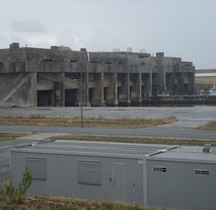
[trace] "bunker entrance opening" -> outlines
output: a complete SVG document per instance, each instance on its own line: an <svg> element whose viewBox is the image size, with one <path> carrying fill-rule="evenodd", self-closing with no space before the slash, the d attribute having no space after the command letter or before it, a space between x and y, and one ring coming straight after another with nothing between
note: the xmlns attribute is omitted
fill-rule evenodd
<svg viewBox="0 0 216 210"><path fill-rule="evenodd" d="M54 106L54 95L53 90L39 90L41 91L37 91L37 106L41 107L42 106Z"/></svg>
<svg viewBox="0 0 216 210"><path fill-rule="evenodd" d="M68 89L66 90L65 91L65 106L78 106L79 104L78 99L79 101L79 93L78 89Z"/></svg>

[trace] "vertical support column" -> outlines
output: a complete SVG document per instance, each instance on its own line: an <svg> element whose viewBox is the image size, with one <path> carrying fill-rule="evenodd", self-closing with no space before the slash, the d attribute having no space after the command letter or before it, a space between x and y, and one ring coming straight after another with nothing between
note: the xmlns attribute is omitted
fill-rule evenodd
<svg viewBox="0 0 216 210"><path fill-rule="evenodd" d="M150 66L149 79L149 97L153 96L152 95L152 70Z"/></svg>
<svg viewBox="0 0 216 210"><path fill-rule="evenodd" d="M37 107L37 73L31 73L31 95L30 93L31 97L30 102L33 106Z"/></svg>
<svg viewBox="0 0 216 210"><path fill-rule="evenodd" d="M65 104L65 73L61 73L61 104L64 108Z"/></svg>
<svg viewBox="0 0 216 210"><path fill-rule="evenodd" d="M130 73L127 73L127 104L130 105L131 103L131 98L130 85Z"/></svg>
<svg viewBox="0 0 216 210"><path fill-rule="evenodd" d="M115 85L114 90L114 98L115 96L114 105L117 106L118 106L118 84L117 73L115 73L114 76L114 87Z"/></svg>
<svg viewBox="0 0 216 210"><path fill-rule="evenodd" d="M167 89L166 76L166 71L164 69L164 91L166 94Z"/></svg>
<svg viewBox="0 0 216 210"><path fill-rule="evenodd" d="M81 81L81 89L83 98L81 99L85 99L82 102L83 105L85 102L86 107L87 106L91 105L89 103L89 81L88 66L90 59L89 54L86 50L85 48L81 48L80 61L82 63L82 67L81 71L82 79L84 74L85 78L84 83L83 85L83 81ZM84 85L84 90L83 91L83 87Z"/></svg>
<svg viewBox="0 0 216 210"><path fill-rule="evenodd" d="M182 94L184 95L185 94L184 85L184 70L182 70Z"/></svg>
<svg viewBox="0 0 216 210"><path fill-rule="evenodd" d="M158 91L161 92L161 93L166 91L166 69L164 65L164 53L162 52L157 52L156 55L157 67L158 73L157 71L158 77Z"/></svg>
<svg viewBox="0 0 216 210"><path fill-rule="evenodd" d="M104 74L105 73L101 72L101 106L104 106Z"/></svg>
<svg viewBox="0 0 216 210"><path fill-rule="evenodd" d="M86 79L85 83L86 89L85 88L86 94L86 100L85 98L86 102L86 106L90 106L89 99L89 78L88 67L88 63L86 63L86 75L85 79Z"/></svg>
<svg viewBox="0 0 216 210"><path fill-rule="evenodd" d="M142 75L140 71L139 74L139 104L142 104Z"/></svg>

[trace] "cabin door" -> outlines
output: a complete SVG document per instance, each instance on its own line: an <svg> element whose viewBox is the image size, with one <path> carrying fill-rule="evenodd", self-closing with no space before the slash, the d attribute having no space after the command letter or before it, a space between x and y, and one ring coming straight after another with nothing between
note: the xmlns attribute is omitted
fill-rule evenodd
<svg viewBox="0 0 216 210"><path fill-rule="evenodd" d="M126 201L125 198L125 165L121 163L113 163L112 166L112 199L118 201Z"/></svg>

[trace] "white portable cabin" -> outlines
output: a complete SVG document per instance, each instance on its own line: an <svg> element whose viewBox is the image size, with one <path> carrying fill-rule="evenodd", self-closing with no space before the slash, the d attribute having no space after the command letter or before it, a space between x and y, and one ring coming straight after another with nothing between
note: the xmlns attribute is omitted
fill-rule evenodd
<svg viewBox="0 0 216 210"><path fill-rule="evenodd" d="M157 206L182 209L201 210L216 210L216 155L215 148L208 148L209 144L207 147L182 146L153 156L147 159L147 188L148 206Z"/></svg>
<svg viewBox="0 0 216 210"><path fill-rule="evenodd" d="M169 207L199 210L203 209L216 210L216 154L212 150L207 153L202 151L202 147L182 147L166 145L152 145L136 144L93 142L69 141L51 141L32 146L17 148L11 150L11 166L12 176L14 183L18 184L21 180L26 167L30 168L33 173L33 183L29 190L28 194L43 194L79 198L101 200L110 200L121 201L129 203L137 203L145 206L160 207Z"/></svg>

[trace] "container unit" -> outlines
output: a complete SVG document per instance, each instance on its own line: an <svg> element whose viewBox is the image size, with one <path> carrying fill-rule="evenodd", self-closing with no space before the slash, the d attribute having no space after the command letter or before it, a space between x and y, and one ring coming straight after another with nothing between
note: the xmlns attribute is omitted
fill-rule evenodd
<svg viewBox="0 0 216 210"><path fill-rule="evenodd" d="M215 148L211 148L209 144L204 147L175 146L163 145L153 145L93 142L69 141L51 141L22 148L16 148L11 150L11 163L12 177L15 184L20 183L26 167L30 168L33 173L33 183L29 190L28 194L43 194L87 199L106 200L112 200L130 203L137 203L146 206L198 210L216 210L216 155Z"/></svg>
<svg viewBox="0 0 216 210"><path fill-rule="evenodd" d="M95 143L72 141L54 141L33 146L11 150L11 162L12 176L15 183L18 184L21 180L26 167L30 168L33 173L33 183L29 190L29 194L46 194L50 195L72 197L88 199L124 201L122 202L145 204L146 181L145 176L146 172L145 161L145 156L159 150L168 148L168 146L152 145L127 144L109 143Z"/></svg>
<svg viewBox="0 0 216 210"><path fill-rule="evenodd" d="M208 151L206 148L198 147L179 147L174 150L170 150L147 158L146 162L147 168L147 200L148 206L156 207L158 206L163 207L183 209L204 210L215 210L216 208L216 155L213 148Z"/></svg>

